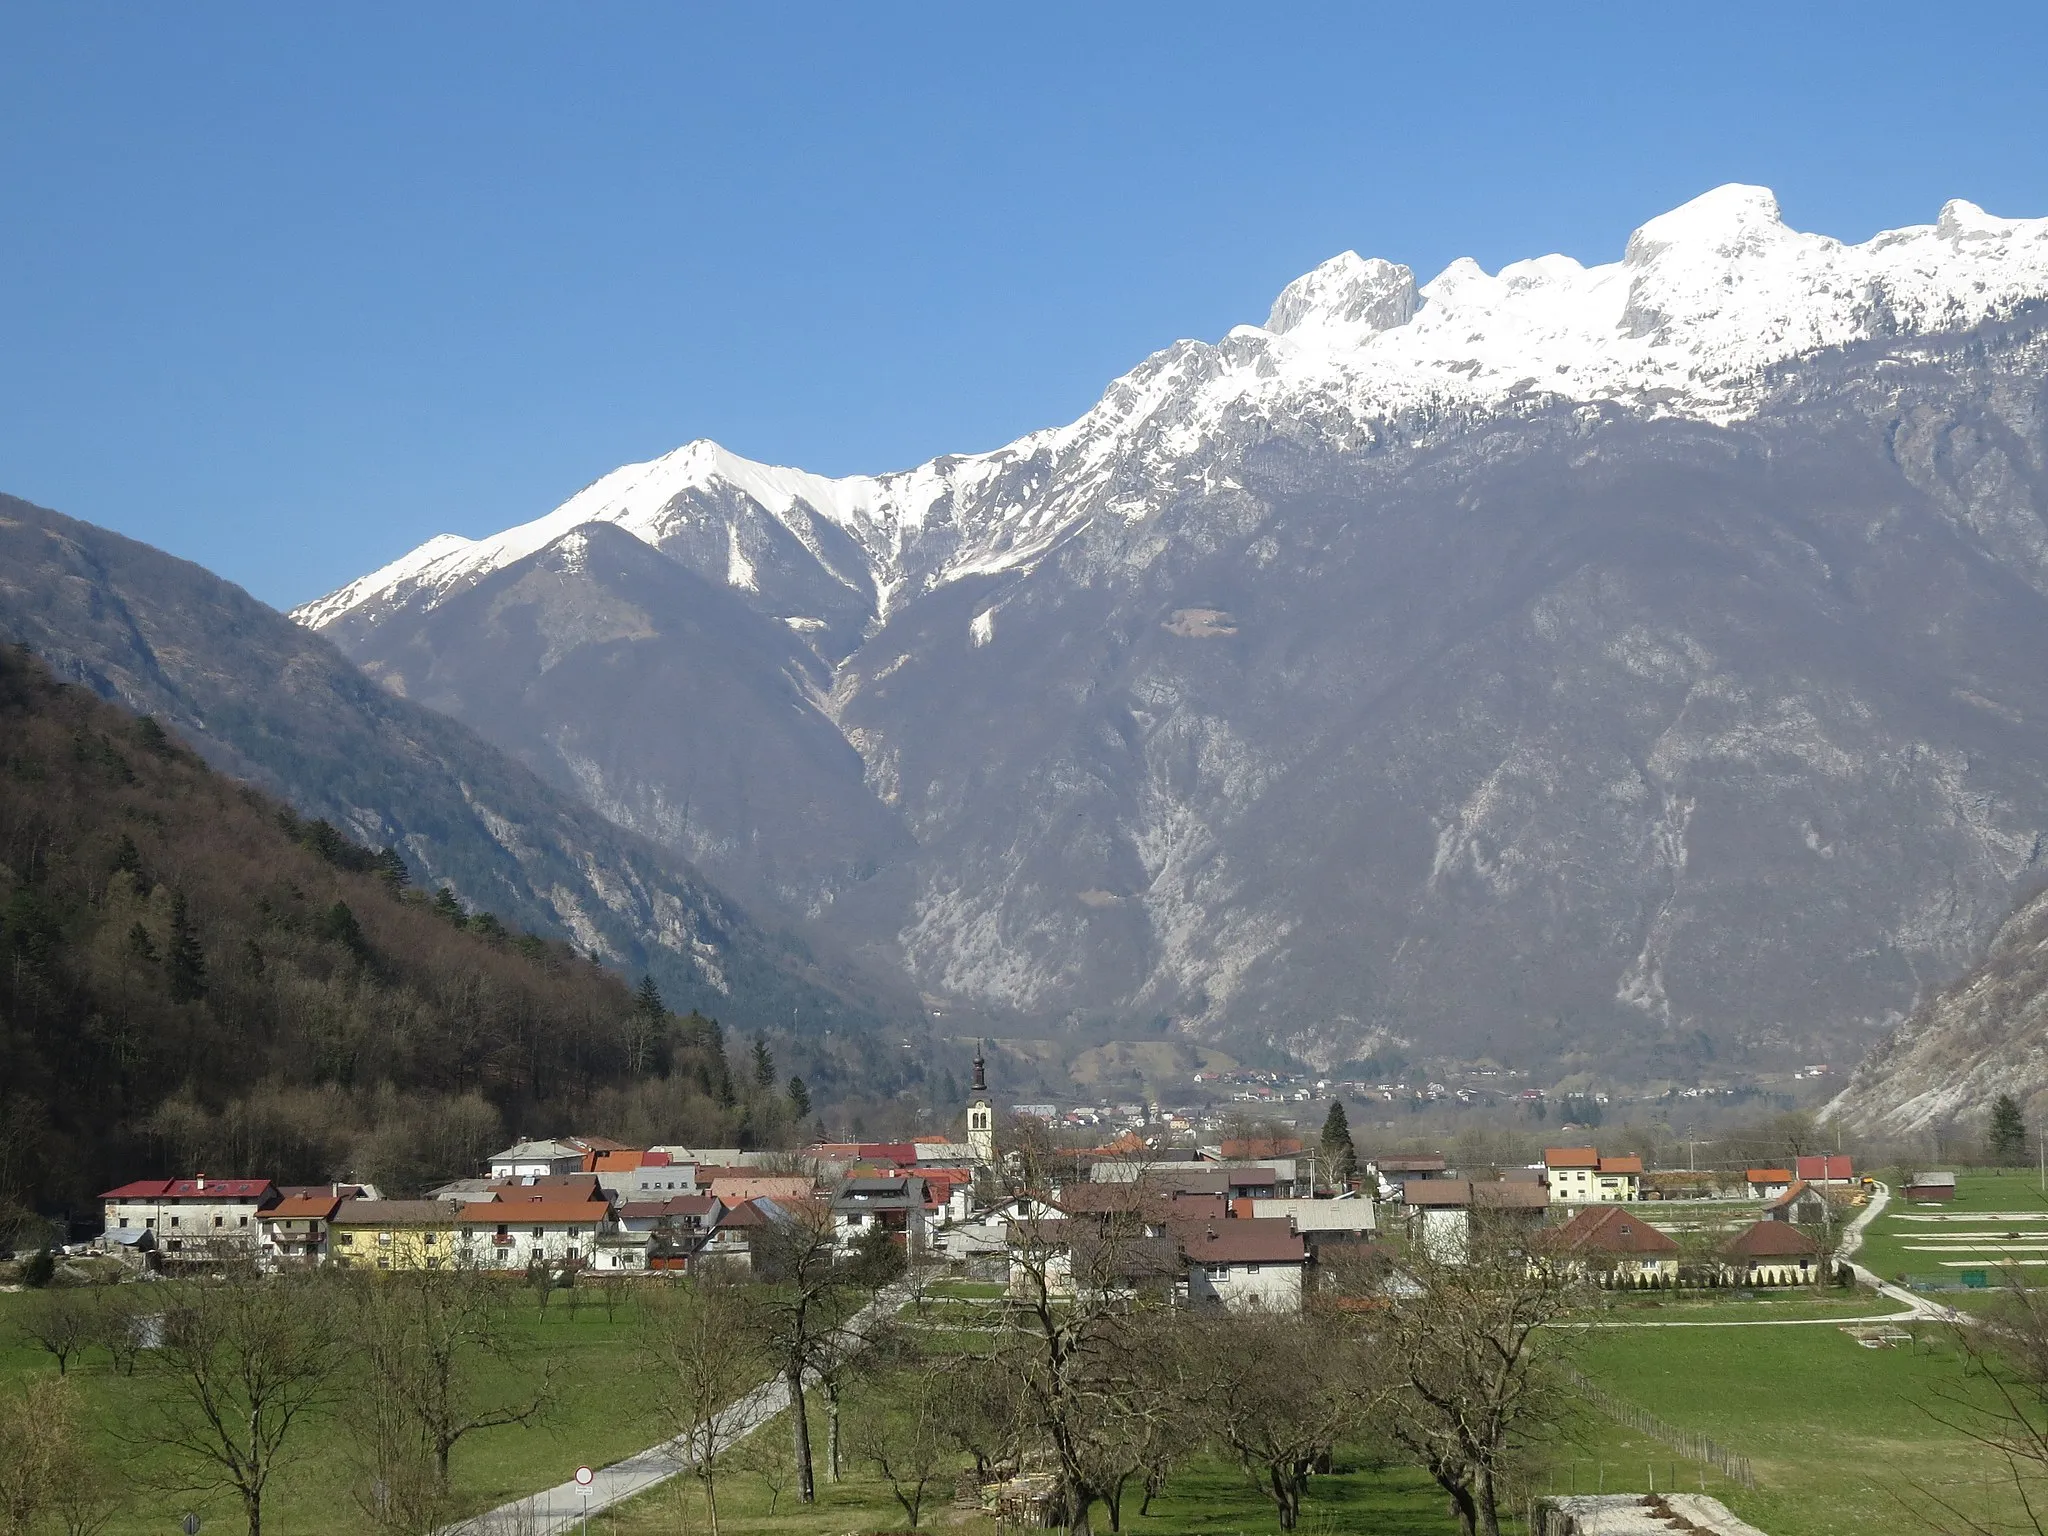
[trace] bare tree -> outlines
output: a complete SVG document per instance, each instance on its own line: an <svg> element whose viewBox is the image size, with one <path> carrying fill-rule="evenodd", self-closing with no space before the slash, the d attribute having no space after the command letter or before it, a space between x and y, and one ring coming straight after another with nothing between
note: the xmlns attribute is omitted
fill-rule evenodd
<svg viewBox="0 0 2048 1536"><path fill-rule="evenodd" d="M717 1480L723 1455L746 1431L732 1407L759 1380L765 1366L740 1291L725 1284L693 1280L651 1293L643 1303L644 1358L654 1380L653 1395L671 1429L676 1458L689 1469L703 1488L711 1534L718 1536Z"/></svg>
<svg viewBox="0 0 2048 1536"><path fill-rule="evenodd" d="M1383 1347L1394 1390L1376 1398L1384 1432L1414 1455L1450 1497L1465 1535L1498 1536L1500 1483L1520 1452L1555 1421L1563 1390L1557 1365L1571 1335L1552 1327L1581 1303L1581 1283L1562 1269L1524 1250L1522 1232L1476 1213L1463 1260L1434 1259L1417 1250L1407 1266L1410 1279L1384 1313Z"/></svg>
<svg viewBox="0 0 2048 1536"><path fill-rule="evenodd" d="M854 1422L851 1438L855 1458L871 1467L887 1482L912 1531L918 1529L928 1492L950 1463L951 1447L943 1425L945 1398L932 1371L916 1368L892 1373L869 1389L872 1396Z"/></svg>
<svg viewBox="0 0 2048 1536"><path fill-rule="evenodd" d="M1913 1481L1904 1501L1929 1528L1956 1536L2004 1536L2011 1528L2048 1534L2048 1292L2023 1286L2016 1277L1995 1308L1969 1323L1952 1325L1951 1337L1963 1364L1963 1379L1936 1390L1920 1407L1936 1422L1984 1448L2002 1463L2020 1518L2011 1525L1992 1525L1987 1516L1972 1515L1949 1495Z"/></svg>
<svg viewBox="0 0 2048 1536"><path fill-rule="evenodd" d="M263 1498L304 1416L329 1397L343 1354L331 1287L312 1277L281 1276L265 1281L239 1280L192 1283L165 1308L161 1346L148 1352L148 1372L155 1386L153 1415L145 1421L138 1438L164 1452L167 1488L178 1491L232 1493L243 1505L249 1536L262 1536Z"/></svg>
<svg viewBox="0 0 2048 1536"><path fill-rule="evenodd" d="M7 1536L25 1536L56 1502L70 1456L70 1427L73 1421L73 1392L61 1378L37 1377L23 1383L21 1389L0 1395L0 1531Z"/></svg>
<svg viewBox="0 0 2048 1536"><path fill-rule="evenodd" d="M1031 1428L1050 1445L1059 1467L1065 1522L1070 1532L1089 1536L1092 1506L1103 1503L1118 1528L1123 1485L1144 1463L1145 1422L1176 1410L1170 1393L1162 1393L1149 1372L1133 1368L1153 1358L1178 1268L1176 1243L1171 1237L1148 1236L1144 1194L1134 1187L1129 1206L1095 1214L1088 1220L1028 1218L1013 1225L1009 1246L1015 1327L1000 1336L995 1365L1017 1384Z"/></svg>
<svg viewBox="0 0 2048 1536"><path fill-rule="evenodd" d="M554 1398L551 1368L526 1369L518 1330L510 1325L498 1287L484 1273L460 1268L349 1276L347 1317L366 1376L365 1390L349 1395L347 1413L371 1474L367 1509L376 1523L400 1530L431 1530L451 1507L450 1464L455 1447L471 1434L495 1428L532 1424L545 1416Z"/></svg>
<svg viewBox="0 0 2048 1536"><path fill-rule="evenodd" d="M783 1203L783 1219L772 1222L753 1245L753 1261L762 1283L747 1293L752 1331L764 1353L773 1360L788 1389L792 1409L792 1439L800 1503L815 1503L816 1489L807 1410L806 1375L832 1364L863 1341L848 1335L847 1326L864 1298L871 1297L883 1282L870 1254L848 1261L836 1249L830 1207L820 1200Z"/></svg>
<svg viewBox="0 0 2048 1536"><path fill-rule="evenodd" d="M1208 1438L1240 1465L1254 1486L1272 1499L1282 1531L1295 1530L1311 1474L1330 1460L1337 1438L1357 1412L1364 1388L1354 1360L1355 1344L1340 1312L1314 1316L1255 1313L1213 1317L1191 1326L1195 1380L1190 1396L1206 1409L1199 1421Z"/></svg>
<svg viewBox="0 0 2048 1536"><path fill-rule="evenodd" d="M97 1330L93 1305L84 1291L68 1288L43 1291L31 1297L16 1326L24 1341L40 1347L57 1359L60 1377L68 1373L68 1361L97 1340Z"/></svg>
<svg viewBox="0 0 2048 1536"><path fill-rule="evenodd" d="M137 1303L134 1293L141 1287L110 1286L97 1288L93 1295L92 1342L106 1351L113 1367L125 1376L133 1376L146 1329L152 1326Z"/></svg>

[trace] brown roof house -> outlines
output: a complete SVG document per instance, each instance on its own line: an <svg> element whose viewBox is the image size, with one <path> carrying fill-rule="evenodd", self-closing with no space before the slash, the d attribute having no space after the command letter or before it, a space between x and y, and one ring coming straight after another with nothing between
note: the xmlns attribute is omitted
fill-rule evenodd
<svg viewBox="0 0 2048 1536"><path fill-rule="evenodd" d="M1752 1286L1810 1285L1816 1281L1820 1247L1816 1240L1789 1223L1761 1219L1721 1246L1720 1252L1733 1283Z"/></svg>
<svg viewBox="0 0 2048 1536"><path fill-rule="evenodd" d="M1580 1210L1573 1218L1547 1237L1546 1247L1561 1261L1608 1284L1622 1286L1676 1283L1680 1246L1666 1234L1644 1221L1636 1211L1619 1205L1593 1205Z"/></svg>
<svg viewBox="0 0 2048 1536"><path fill-rule="evenodd" d="M1223 1306L1231 1309L1293 1313L1301 1311L1308 1254L1307 1245L1287 1217L1255 1217L1175 1224L1181 1256L1186 1266L1187 1296L1191 1303Z"/></svg>
<svg viewBox="0 0 2048 1536"><path fill-rule="evenodd" d="M1831 1218L1832 1210L1827 1195L1804 1179L1796 1181L1784 1194L1769 1202L1763 1210L1766 1220L1804 1226L1825 1224Z"/></svg>
<svg viewBox="0 0 2048 1536"><path fill-rule="evenodd" d="M1533 1229L1542 1226L1551 1198L1544 1184L1525 1181L1477 1181L1466 1179L1412 1180L1402 1187L1401 1205L1415 1240L1431 1258L1443 1263L1462 1263L1468 1252L1474 1216Z"/></svg>

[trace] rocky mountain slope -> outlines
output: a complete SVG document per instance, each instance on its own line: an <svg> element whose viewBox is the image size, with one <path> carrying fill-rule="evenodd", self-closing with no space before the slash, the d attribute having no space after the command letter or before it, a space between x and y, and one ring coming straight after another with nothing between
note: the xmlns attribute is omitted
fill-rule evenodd
<svg viewBox="0 0 2048 1536"><path fill-rule="evenodd" d="M1847 1055L1965 963L2040 857L2048 804L2037 650L2048 634L2048 433L2042 403L2048 221L2005 221L1953 202L1935 223L1852 246L1786 229L1768 192L1726 187L1645 225L1610 266L1546 257L1487 274L1463 261L1419 287L1406 269L1345 254L1289 286L1264 324L1158 353L1073 424L894 475L834 480L749 463L704 442L604 477L547 517L480 541L443 537L298 613L397 692L449 711L611 815L951 1001L1089 1024L1278 1043L1316 1062L1483 1051L1559 1071L1693 1071L1707 1061Z"/></svg>
<svg viewBox="0 0 2048 1536"><path fill-rule="evenodd" d="M193 744L215 767L286 799L306 816L323 817L365 844L398 848L420 884L449 884L464 902L516 926L564 938L630 972L652 971L673 1004L701 1007L736 1025L788 1024L793 1012L811 1027L873 1025L881 1006L791 939L766 929L676 855L615 827L578 800L550 788L465 727L376 687L326 642L196 565L18 499L0 496L0 638L26 643L64 676L132 709L152 714Z"/></svg>
<svg viewBox="0 0 2048 1536"><path fill-rule="evenodd" d="M1842 1094L1823 1111L1825 1117L1873 1136L1903 1137L1963 1124L1979 1132L1997 1095L2011 1093L2025 1106L2029 1126L2034 1125L2048 1087L2048 892L2024 901L1995 935L1980 963L1927 1001L1865 1057Z"/></svg>

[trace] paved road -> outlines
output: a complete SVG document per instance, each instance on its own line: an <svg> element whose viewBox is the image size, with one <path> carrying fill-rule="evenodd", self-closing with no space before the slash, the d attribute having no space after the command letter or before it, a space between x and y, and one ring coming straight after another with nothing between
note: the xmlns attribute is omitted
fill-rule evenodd
<svg viewBox="0 0 2048 1536"><path fill-rule="evenodd" d="M693 1468L696 1454L678 1437L597 1470L587 1494L571 1480L446 1528L437 1536L559 1536L575 1530L586 1515L594 1515ZM720 1442L728 1447L768 1422L789 1406L788 1386L779 1379L762 1385L730 1406L720 1420ZM863 1346L870 1326L900 1311L911 1297L910 1286L902 1284L888 1288L847 1324L853 1350Z"/></svg>
<svg viewBox="0 0 2048 1536"><path fill-rule="evenodd" d="M1928 1298L1884 1280L1868 1268L1851 1262L1851 1268L1858 1279L1872 1286L1881 1294L1905 1304L1910 1310L1910 1316L1916 1321L1967 1322L1971 1320L1968 1314L1932 1301ZM1877 1180L1874 1185L1876 1192L1870 1203L1843 1231L1838 1253L1844 1261L1851 1261L1862 1245L1865 1228L1887 1208L1891 1197L1890 1186Z"/></svg>

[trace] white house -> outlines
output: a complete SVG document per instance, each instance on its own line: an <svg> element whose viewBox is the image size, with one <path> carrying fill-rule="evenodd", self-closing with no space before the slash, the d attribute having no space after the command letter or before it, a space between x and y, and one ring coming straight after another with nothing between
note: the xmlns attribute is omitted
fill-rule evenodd
<svg viewBox="0 0 2048 1536"><path fill-rule="evenodd" d="M1552 1202L1564 1204L1626 1203L1639 1199L1643 1166L1640 1156L1602 1156L1596 1148L1580 1148L1546 1148L1544 1154L1545 1173Z"/></svg>
<svg viewBox="0 0 2048 1536"><path fill-rule="evenodd" d="M522 1199L515 1197L464 1204L454 1221L468 1262L490 1267L565 1266L599 1266L599 1238L614 1228L609 1201L569 1198L551 1191L533 1198Z"/></svg>
<svg viewBox="0 0 2048 1536"><path fill-rule="evenodd" d="M1177 1234L1186 1270L1187 1296L1191 1303L1220 1305L1234 1309L1297 1312L1301 1309L1308 1256L1306 1244L1289 1220L1281 1217L1230 1219L1180 1227Z"/></svg>
<svg viewBox="0 0 2048 1536"><path fill-rule="evenodd" d="M586 1151L583 1147L563 1141L540 1140L521 1142L490 1157L490 1177L499 1180L580 1172L585 1168Z"/></svg>
<svg viewBox="0 0 2048 1536"><path fill-rule="evenodd" d="M848 1250L878 1227L913 1255L926 1252L928 1233L925 1180L912 1174L901 1176L858 1178L847 1181L833 1198L831 1205L836 1245Z"/></svg>
<svg viewBox="0 0 2048 1536"><path fill-rule="evenodd" d="M270 1179L220 1179L197 1175L192 1178L136 1181L101 1194L106 1233L116 1243L124 1232L152 1231L159 1260L166 1264L218 1262L229 1257L256 1257L262 1240L259 1213L278 1202L278 1192Z"/></svg>

